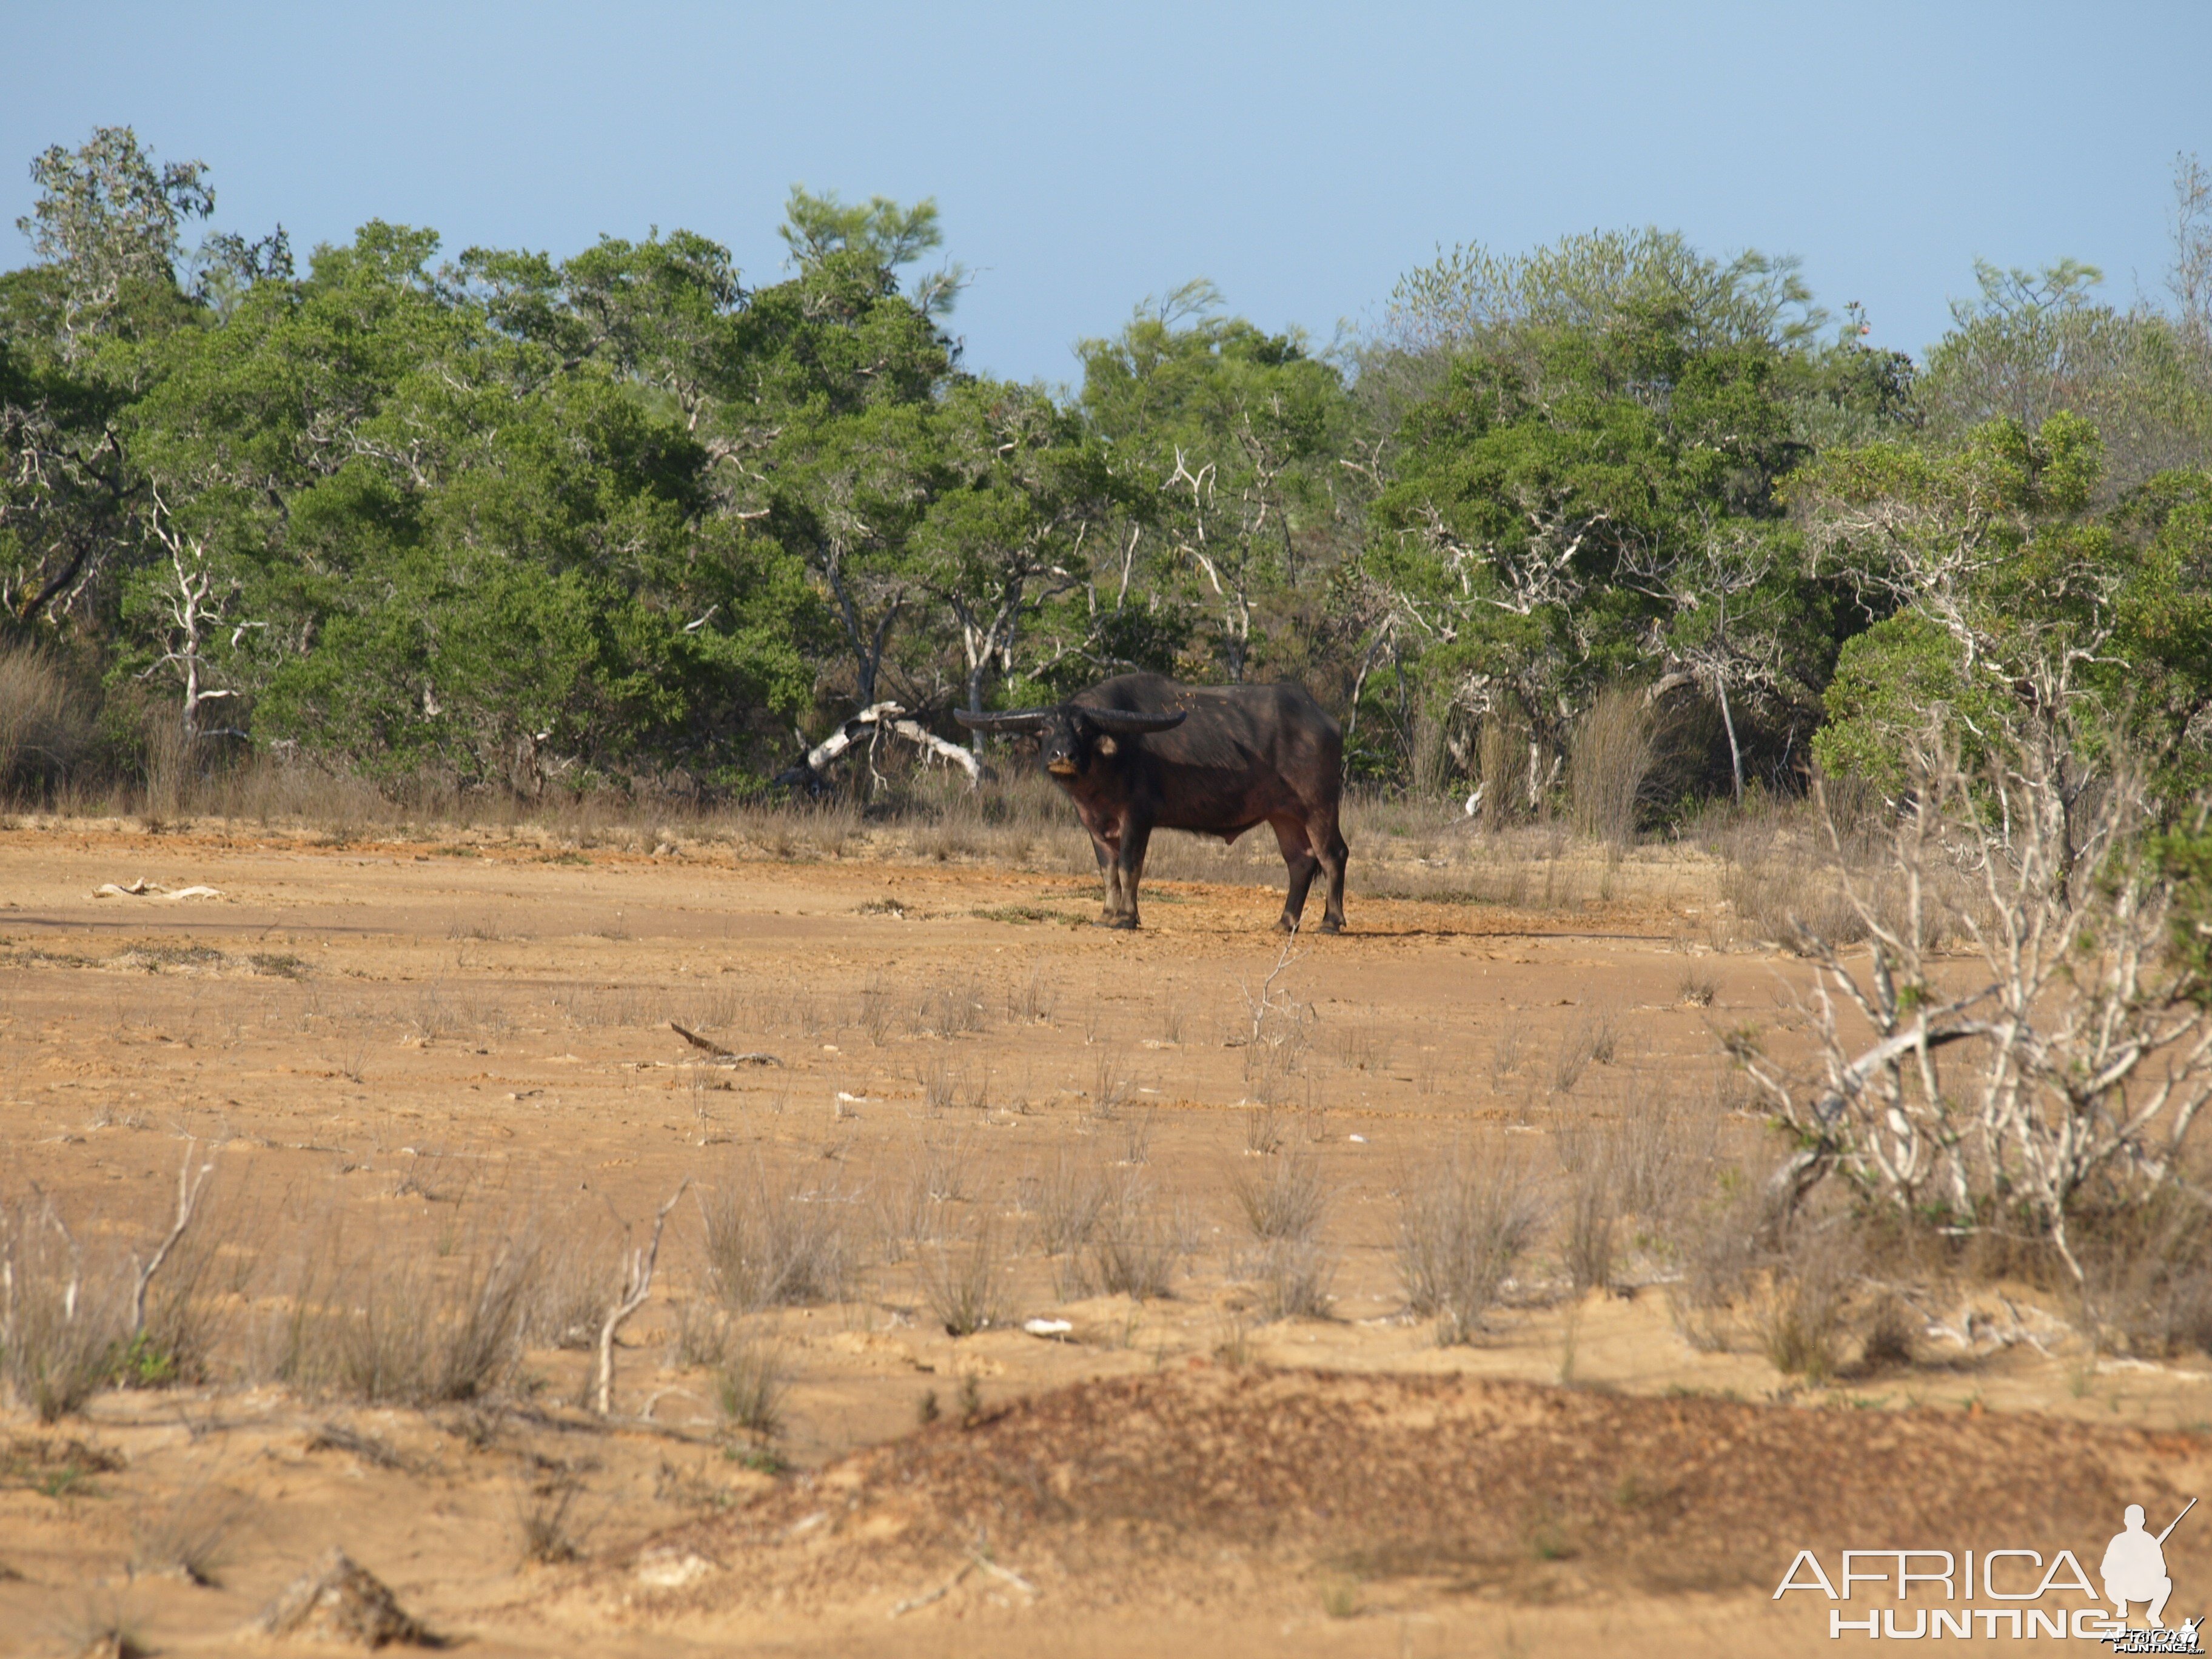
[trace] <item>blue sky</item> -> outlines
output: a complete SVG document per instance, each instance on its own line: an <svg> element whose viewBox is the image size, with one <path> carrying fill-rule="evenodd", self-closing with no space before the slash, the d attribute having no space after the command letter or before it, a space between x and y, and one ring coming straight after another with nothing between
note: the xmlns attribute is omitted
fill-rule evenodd
<svg viewBox="0 0 2212 1659"><path fill-rule="evenodd" d="M281 219L302 250L374 216L437 228L452 253L476 243L574 252L597 235L686 226L729 244L751 283L776 279L783 255L774 233L789 185L939 201L951 253L976 272L954 319L973 368L1024 379L1066 380L1076 338L1115 330L1140 299L1202 275L1262 325L1302 325L1320 339L1377 310L1400 273L1462 239L1514 251L1594 226L1675 227L1710 252L1796 252L1824 304L1866 303L1878 342L1917 352L1942 330L1948 300L1972 290L1973 259L2038 265L2069 255L2103 265L2114 298L2160 291L2174 153L2212 153L2212 3L1526 4L703 5L625 3L153 5L0 0L0 238L15 264L29 249L8 228L31 204L27 161L48 143L81 143L95 124L131 124L161 156L211 164L222 227L257 234Z"/></svg>

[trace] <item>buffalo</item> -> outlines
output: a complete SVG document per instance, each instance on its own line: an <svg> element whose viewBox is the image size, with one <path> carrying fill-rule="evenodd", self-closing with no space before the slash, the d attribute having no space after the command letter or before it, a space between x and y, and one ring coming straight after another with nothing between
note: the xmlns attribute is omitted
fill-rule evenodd
<svg viewBox="0 0 2212 1659"><path fill-rule="evenodd" d="M1303 688L1292 684L1192 688L1149 672L1110 678L1058 707L988 714L957 713L957 720L974 730L1037 734L1042 765L1072 799L1091 839L1106 886L1102 925L1127 930L1139 927L1138 890L1150 837L1155 828L1218 836L1226 845L1264 821L1273 828L1287 867L1287 889L1280 927L1296 932L1316 871L1328 877L1322 932L1340 932L1347 848L1339 827L1343 739L1338 725Z"/></svg>

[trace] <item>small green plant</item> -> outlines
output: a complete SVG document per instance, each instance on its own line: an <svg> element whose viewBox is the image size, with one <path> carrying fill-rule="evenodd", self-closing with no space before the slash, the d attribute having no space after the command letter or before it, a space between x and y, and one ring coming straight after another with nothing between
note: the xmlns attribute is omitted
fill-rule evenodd
<svg viewBox="0 0 2212 1659"><path fill-rule="evenodd" d="M972 1427L980 1420L984 1407L978 1378L972 1373L962 1379L958 1399L962 1427Z"/></svg>
<svg viewBox="0 0 2212 1659"><path fill-rule="evenodd" d="M927 1427L939 1421L941 1416L941 1407L935 1389L926 1389L917 1405L917 1422L919 1426Z"/></svg>

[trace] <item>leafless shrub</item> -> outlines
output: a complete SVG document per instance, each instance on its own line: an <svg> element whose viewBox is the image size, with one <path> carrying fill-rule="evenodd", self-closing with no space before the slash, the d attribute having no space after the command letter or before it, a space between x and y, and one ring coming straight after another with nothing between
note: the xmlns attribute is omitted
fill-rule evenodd
<svg viewBox="0 0 2212 1659"><path fill-rule="evenodd" d="M1850 1236L1839 1230L1818 1231L1806 1227L1771 1257L1761 1294L1753 1301L1753 1321L1764 1354L1778 1370L1821 1382L1834 1376L1841 1361L1841 1343L1848 1333L1849 1303L1861 1263Z"/></svg>
<svg viewBox="0 0 2212 1659"><path fill-rule="evenodd" d="M1136 1086L1115 1047L1103 1046L1096 1058L1090 1108L1091 1116L1103 1121L1111 1121L1131 1098Z"/></svg>
<svg viewBox="0 0 2212 1659"><path fill-rule="evenodd" d="M922 1257L922 1286L931 1312L950 1336L963 1337L1005 1322L1006 1315L1004 1265L995 1226L988 1216L957 1243L943 1243Z"/></svg>
<svg viewBox="0 0 2212 1659"><path fill-rule="evenodd" d="M1584 1121L1565 1126L1553 1136L1554 1147L1567 1177L1560 1254L1572 1285L1578 1293L1609 1288L1614 1281L1622 1210L1619 1142L1612 1126Z"/></svg>
<svg viewBox="0 0 2212 1659"><path fill-rule="evenodd" d="M847 1236L845 1197L811 1182L796 1168L775 1175L757 1160L732 1170L726 1180L700 1201L708 1280L715 1296L727 1307L740 1312L842 1300L849 1289L856 1269Z"/></svg>
<svg viewBox="0 0 2212 1659"><path fill-rule="evenodd" d="M1346 1070L1379 1073L1389 1065L1392 1046L1388 1032L1368 1024L1348 1024L1337 1026L1333 1034L1333 1049L1338 1063Z"/></svg>
<svg viewBox="0 0 2212 1659"><path fill-rule="evenodd" d="M1123 1165L1132 1167L1141 1166L1148 1162L1155 1115L1153 1109L1147 1106L1143 1111L1126 1115L1121 1121L1121 1157L1118 1161Z"/></svg>
<svg viewBox="0 0 2212 1659"><path fill-rule="evenodd" d="M942 1056L933 1056L917 1067L916 1077L922 1091L925 1110L932 1117L939 1116L957 1103L960 1076Z"/></svg>
<svg viewBox="0 0 2212 1659"><path fill-rule="evenodd" d="M1271 1156L1280 1150L1284 1138L1280 1115L1272 1103L1265 1103L1244 1111L1244 1152L1255 1156Z"/></svg>
<svg viewBox="0 0 2212 1659"><path fill-rule="evenodd" d="M957 1133L932 1139L924 1143L921 1164L923 1189L928 1200L939 1205L965 1203L969 1198L968 1182L973 1155L972 1143L967 1134Z"/></svg>
<svg viewBox="0 0 2212 1659"><path fill-rule="evenodd" d="M687 1300L677 1304L675 1328L672 1334L667 1362L676 1369L717 1369L728 1357L736 1332L735 1318L726 1311Z"/></svg>
<svg viewBox="0 0 2212 1659"><path fill-rule="evenodd" d="M1553 1090L1559 1094L1571 1093L1595 1055L1598 1034L1587 1018L1577 1018L1561 1033L1553 1059L1551 1080Z"/></svg>
<svg viewBox="0 0 2212 1659"><path fill-rule="evenodd" d="M1646 785L1657 757L1654 716L1640 689L1622 687L1606 690L1576 724L1571 744L1566 778L1576 828L1583 835L1622 848L1633 847Z"/></svg>
<svg viewBox="0 0 2212 1659"><path fill-rule="evenodd" d="M1293 938L1285 941L1269 970L1256 988L1241 976L1237 985L1245 1006L1245 1020L1237 1039L1246 1046L1245 1074L1248 1081L1275 1080L1295 1072L1310 1045L1315 1011L1291 993L1285 976L1303 957Z"/></svg>
<svg viewBox="0 0 2212 1659"><path fill-rule="evenodd" d="M1446 1345L1470 1341L1535 1236L1542 1217L1542 1206L1523 1163L1492 1148L1460 1146L1427 1170L1408 1177L1401 1194L1398 1245L1400 1273L1411 1312L1437 1320L1437 1340Z"/></svg>
<svg viewBox="0 0 2212 1659"><path fill-rule="evenodd" d="M1249 1272L1256 1292L1255 1309L1267 1321L1328 1318L1337 1259L1334 1253L1311 1238L1278 1237L1267 1243Z"/></svg>
<svg viewBox="0 0 2212 1659"><path fill-rule="evenodd" d="M1263 1242L1310 1243L1320 1225L1328 1203L1319 1159L1310 1153L1289 1153L1268 1158L1256 1166L1241 1169L1231 1176L1231 1192L1254 1237Z"/></svg>
<svg viewBox="0 0 2212 1659"><path fill-rule="evenodd" d="M871 1176L868 1188L882 1259L888 1262L903 1261L915 1246L936 1240L942 1233L944 1205L933 1191L948 1172L957 1182L958 1171L933 1168L929 1149L910 1146L901 1152L893 1167L878 1166Z"/></svg>
<svg viewBox="0 0 2212 1659"><path fill-rule="evenodd" d="M41 1199L8 1206L0 1215L0 1370L12 1401L48 1423L76 1412L115 1375L129 1334L129 1289L114 1273L88 1267L83 1252L50 1201Z"/></svg>
<svg viewBox="0 0 2212 1659"><path fill-rule="evenodd" d="M2160 850L2146 780L2124 751L2100 790L2081 784L2087 737L2022 714L2005 734L2005 763L1971 773L1954 750L1931 739L1911 750L1912 801L1898 817L1889 869L1904 902L1893 909L1847 878L1844 888L1870 939L1865 964L1846 963L1834 941L1801 928L1798 946L1820 970L1808 1012L1826 1077L1808 1087L1739 1035L1732 1052L1802 1147L1778 1176L1784 1203L1793 1206L1832 1170L1901 1214L1938 1209L1968 1231L1997 1213L2027 1221L2049 1241L2079 1286L2087 1275L2071 1235L2075 1212L2144 1198L2171 1181L2189 1127L2212 1093L2212 1006L2200 965L2175 945L2177 906L2190 902L2183 869ZM1941 962L1936 890L1946 872L1966 869L1980 880L1978 900L1954 917L1972 945L1972 972ZM1872 1028L1871 1042L1845 1034L1838 999Z"/></svg>
<svg viewBox="0 0 2212 1659"><path fill-rule="evenodd" d="M215 1161L197 1162L198 1144L188 1140L180 1164L176 1209L168 1231L143 1256L132 1255L131 1315L127 1344L118 1376L126 1386L148 1387L205 1381L211 1373L216 1350L235 1323L235 1305L216 1291L219 1252L231 1245L227 1277L236 1286L252 1277L255 1255L241 1241L228 1238L211 1207L209 1192Z"/></svg>
<svg viewBox="0 0 2212 1659"><path fill-rule="evenodd" d="M1724 1167L1711 1189L1681 1209L1672 1232L1681 1276L1668 1287L1670 1310L1677 1330L1692 1346L1702 1352L1717 1352L1730 1347L1735 1330L1735 1310L1750 1301L1761 1266L1767 1261L1777 1217L1763 1182L1739 1167Z"/></svg>
<svg viewBox="0 0 2212 1659"><path fill-rule="evenodd" d="M1705 1007L1711 1006L1717 994L1717 980L1710 969L1697 965L1685 969L1677 989L1677 1001L1692 1006Z"/></svg>
<svg viewBox="0 0 2212 1659"><path fill-rule="evenodd" d="M1667 1088L1659 1086L1631 1091L1624 1099L1614 1127L1616 1171L1622 1206L1662 1237L1701 1182L1708 1178L1717 1150L1716 1116L1683 1106Z"/></svg>
<svg viewBox="0 0 2212 1659"><path fill-rule="evenodd" d="M1033 1182L1030 1203L1037 1247L1049 1256L1077 1252L1087 1244L1109 1193L1106 1177L1094 1161L1077 1156L1064 1146L1055 1150L1053 1161Z"/></svg>
<svg viewBox="0 0 2212 1659"><path fill-rule="evenodd" d="M896 1026L897 1015L897 1001L894 994L879 975L872 975L863 987L860 996L859 1016L860 1026L872 1045L879 1047L887 1042Z"/></svg>

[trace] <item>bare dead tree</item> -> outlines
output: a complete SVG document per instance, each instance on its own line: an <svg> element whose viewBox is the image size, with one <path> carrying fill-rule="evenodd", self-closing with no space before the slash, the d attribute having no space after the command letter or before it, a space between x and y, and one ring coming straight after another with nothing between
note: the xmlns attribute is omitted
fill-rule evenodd
<svg viewBox="0 0 2212 1659"><path fill-rule="evenodd" d="M1731 1042L1739 1061L1802 1146L1776 1176L1776 1197L1790 1206L1831 1172L1901 1210L1939 1206L1957 1229L1973 1230L2005 1208L2031 1215L2078 1282L2084 1272L2069 1227L2082 1197L2136 1198L2172 1177L2183 1138L2212 1093L2212 997L2172 945L2177 880L2158 865L2142 771L2124 761L2082 824L2064 805L2068 758L2026 722L1986 771L1971 774L1953 748L1931 737L1913 750L1911 793L1887 860L1888 898L1845 877L1850 902L1869 935L1863 959L1801 926L1800 945L1820 974L1808 1006L1826 1081L1808 1088L1741 1037ZM2084 830L2094 879L2078 878L2075 834ZM1943 954L1948 933L1970 945L1964 969ZM1962 902L1938 907L1932 889L1953 886Z"/></svg>
<svg viewBox="0 0 2212 1659"><path fill-rule="evenodd" d="M131 1335L133 1340L143 1334L147 1320L146 1305L149 1285L193 1221L201 1196L216 1166L212 1158L195 1171L192 1167L197 1142L188 1138L179 1171L176 1213L172 1227L143 1266L134 1261L134 1282L131 1309Z"/></svg>
<svg viewBox="0 0 2212 1659"><path fill-rule="evenodd" d="M618 1297L607 1311L599 1334L592 1409L602 1417L611 1414L615 1368L614 1341L621 1326L644 1304L651 1291L665 1222L690 1182L688 1175L657 1211L648 1245L626 1253L623 1283Z"/></svg>
<svg viewBox="0 0 2212 1659"><path fill-rule="evenodd" d="M240 696L237 690L209 686L207 680L214 671L206 653L210 639L226 623L225 612L237 586L217 573L202 539L179 527L157 484L153 489L148 529L168 556L170 573L158 599L169 648L139 674L144 679L167 669L174 672L180 684L182 731L188 742L204 735L201 713L206 703ZM231 644L236 647L246 632L264 627L261 622L246 621L232 628Z"/></svg>

